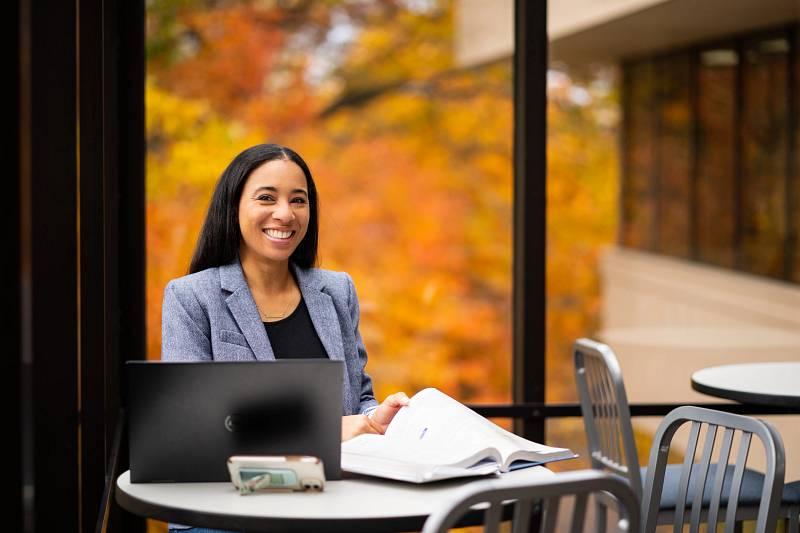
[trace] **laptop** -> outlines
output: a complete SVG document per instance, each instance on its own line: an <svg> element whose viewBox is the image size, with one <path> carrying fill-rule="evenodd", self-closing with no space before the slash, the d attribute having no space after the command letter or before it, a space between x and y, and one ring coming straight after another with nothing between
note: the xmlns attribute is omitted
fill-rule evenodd
<svg viewBox="0 0 800 533"><path fill-rule="evenodd" d="M218 482L231 480L225 463L231 455L313 455L322 459L327 480L341 479L340 461L343 376L343 362L319 359L231 362L188 362L132 361L126 363L129 391L129 428L130 474L131 482Z"/></svg>

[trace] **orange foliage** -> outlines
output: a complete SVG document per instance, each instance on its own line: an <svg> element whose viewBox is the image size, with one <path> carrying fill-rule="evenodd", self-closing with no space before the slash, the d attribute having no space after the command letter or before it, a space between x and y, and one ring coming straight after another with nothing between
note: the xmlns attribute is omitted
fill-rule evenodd
<svg viewBox="0 0 800 533"><path fill-rule="evenodd" d="M616 209L618 192L616 138L617 111L616 94L608 89L600 88L591 91L591 103L577 103L570 98L570 91L577 86L565 76L561 86L551 89L548 110L548 148L547 311L547 401L577 401L577 394L574 382L571 346L576 338L591 336L600 328L601 302L599 260L605 246L614 242L617 222ZM612 81L611 74L606 72L599 78L606 83Z"/></svg>

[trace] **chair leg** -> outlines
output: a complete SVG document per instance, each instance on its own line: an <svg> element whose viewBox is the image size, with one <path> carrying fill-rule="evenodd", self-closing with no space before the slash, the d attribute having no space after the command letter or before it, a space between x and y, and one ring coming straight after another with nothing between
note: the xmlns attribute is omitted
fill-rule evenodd
<svg viewBox="0 0 800 533"><path fill-rule="evenodd" d="M607 507L601 502L595 501L595 520L596 524L595 531L597 533L606 533L607 523Z"/></svg>
<svg viewBox="0 0 800 533"><path fill-rule="evenodd" d="M785 529L786 533L800 533L800 507L789 507L789 515L786 521L785 525Z"/></svg>

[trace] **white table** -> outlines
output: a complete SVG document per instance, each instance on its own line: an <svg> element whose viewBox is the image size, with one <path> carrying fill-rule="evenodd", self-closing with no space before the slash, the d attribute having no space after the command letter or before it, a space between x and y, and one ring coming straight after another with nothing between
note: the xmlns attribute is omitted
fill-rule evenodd
<svg viewBox="0 0 800 533"><path fill-rule="evenodd" d="M766 362L760 363L724 365L702 369L693 374L691 380L692 388L699 392L743 403L800 408L800 362Z"/></svg>
<svg viewBox="0 0 800 533"><path fill-rule="evenodd" d="M480 478L461 479L420 485L363 477L328 482L325 491L320 493L260 493L243 496L229 483L130 483L129 470L117 478L116 500L123 508L135 514L164 521L233 530L284 532L310 531L321 532L379 532L420 530L427 516L434 510L447 503L465 484ZM508 478L533 480L555 475L545 467L532 467L502 475ZM478 512L465 516L465 524L481 523L482 515Z"/></svg>

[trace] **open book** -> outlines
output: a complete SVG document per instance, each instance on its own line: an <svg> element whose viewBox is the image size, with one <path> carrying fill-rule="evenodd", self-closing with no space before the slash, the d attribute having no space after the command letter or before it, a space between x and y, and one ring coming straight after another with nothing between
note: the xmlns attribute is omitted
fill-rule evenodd
<svg viewBox="0 0 800 533"><path fill-rule="evenodd" d="M527 466L576 457L572 450L546 446L525 439L503 429L436 389L428 387L411 398L409 404L398 412L384 435L364 434L342 443L342 469L351 472L418 483L422 483L442 479L506 472L520 466Z"/></svg>

